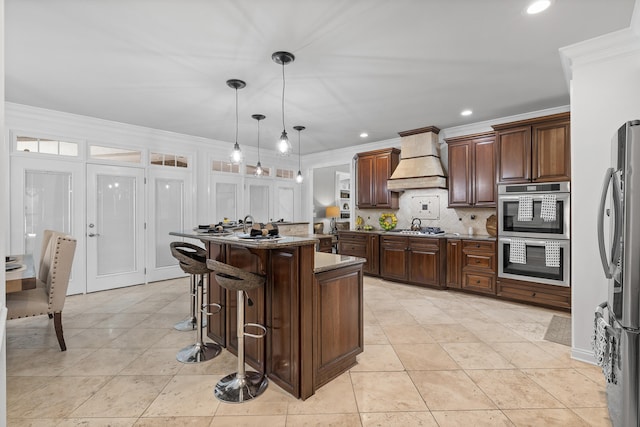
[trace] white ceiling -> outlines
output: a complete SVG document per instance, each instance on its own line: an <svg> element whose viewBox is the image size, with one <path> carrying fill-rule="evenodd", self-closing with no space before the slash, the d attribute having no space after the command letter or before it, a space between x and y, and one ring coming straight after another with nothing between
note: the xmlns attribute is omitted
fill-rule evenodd
<svg viewBox="0 0 640 427"><path fill-rule="evenodd" d="M232 77L247 81L247 87L239 91L239 144L257 146L256 123L250 116L260 112L268 117L261 124L261 148L273 148L282 128L281 106L282 68L271 60L272 52L284 50L294 53L297 60L285 67L286 83L285 124L298 152L294 124L308 127L302 134L302 154L396 137L397 132L432 125L442 128L569 104L568 88L557 49L629 26L635 0L556 0L549 10L531 17L522 13L529 0L93 0L5 0L6 101L225 141L234 141L235 95L225 82ZM458 113L468 107L475 113L465 118ZM358 136L363 130L370 134L365 141Z"/></svg>

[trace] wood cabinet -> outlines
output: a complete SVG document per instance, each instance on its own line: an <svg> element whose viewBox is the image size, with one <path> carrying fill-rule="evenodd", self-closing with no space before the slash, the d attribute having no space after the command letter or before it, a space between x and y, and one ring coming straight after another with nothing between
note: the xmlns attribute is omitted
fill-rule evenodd
<svg viewBox="0 0 640 427"><path fill-rule="evenodd" d="M496 250L496 241L462 240L462 258L461 289L488 294L496 294L497 255Z"/></svg>
<svg viewBox="0 0 640 427"><path fill-rule="evenodd" d="M571 172L570 155L570 112L492 126L496 130L498 183L504 183L549 182L554 181L569 181Z"/></svg>
<svg viewBox="0 0 640 427"><path fill-rule="evenodd" d="M496 206L496 170L495 137L494 132L445 139L448 145L449 201L449 207L468 207L475 206L492 207Z"/></svg>
<svg viewBox="0 0 640 427"><path fill-rule="evenodd" d="M450 288L460 288L462 281L461 277L462 273L462 242L458 239L447 239L446 271L446 286Z"/></svg>
<svg viewBox="0 0 640 427"><path fill-rule="evenodd" d="M446 239L436 238L400 236L391 236L383 235L380 239L380 275L386 279L400 281L423 286L436 287L443 287L442 273L444 270Z"/></svg>
<svg viewBox="0 0 640 427"><path fill-rule="evenodd" d="M567 310L571 310L571 288L567 287L557 286L499 278L497 284L497 292L498 296L506 299L538 305L546 307L557 308Z"/></svg>
<svg viewBox="0 0 640 427"><path fill-rule="evenodd" d="M400 150L395 148L374 151L361 153L357 153L357 177L356 181L357 207L360 209L398 209L399 194L396 192L392 192L387 189L387 181L399 163L400 155Z"/></svg>
<svg viewBox="0 0 640 427"><path fill-rule="evenodd" d="M365 264L363 264L362 269L365 274L379 276L379 234L371 233L352 231L338 231L338 254L353 256L364 258L367 260Z"/></svg>
<svg viewBox="0 0 640 427"><path fill-rule="evenodd" d="M332 241L333 237L332 235L316 235L314 236L318 239L318 243L316 245L316 251L320 252L331 253L332 253L333 243Z"/></svg>
<svg viewBox="0 0 640 427"><path fill-rule="evenodd" d="M356 362L356 356L363 351L363 285L362 270L360 265L356 265L333 270L316 273L314 281L313 304L314 374L314 385L316 389L352 367Z"/></svg>

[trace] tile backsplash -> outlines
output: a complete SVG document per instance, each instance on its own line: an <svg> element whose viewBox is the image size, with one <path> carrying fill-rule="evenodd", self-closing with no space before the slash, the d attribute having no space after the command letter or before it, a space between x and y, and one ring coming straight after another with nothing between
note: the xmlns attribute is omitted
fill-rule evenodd
<svg viewBox="0 0 640 427"><path fill-rule="evenodd" d="M360 216L365 220L365 224L372 225L376 231L380 229L378 219L382 213L394 212L398 219L397 229L405 229L410 228L413 217L421 218L421 226L438 226L448 233L459 233L467 236L469 227L473 228L473 235L488 235L486 228L486 219L491 215L496 213L495 208L448 208L448 191L443 189L426 189L424 190L407 190L399 197L399 210L375 210L371 209L361 210L356 208L354 213L355 217ZM420 210L424 206L426 210Z"/></svg>

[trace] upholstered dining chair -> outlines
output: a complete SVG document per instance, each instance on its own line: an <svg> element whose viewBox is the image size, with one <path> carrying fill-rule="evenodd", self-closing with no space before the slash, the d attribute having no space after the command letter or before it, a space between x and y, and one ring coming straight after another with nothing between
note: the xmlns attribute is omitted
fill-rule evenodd
<svg viewBox="0 0 640 427"><path fill-rule="evenodd" d="M66 346L63 335L62 322L62 311L65 301L76 245L76 239L69 235L49 230L45 230L43 234L43 250L36 284L36 288L19 292L6 294L6 303L8 311L8 319L13 319L34 316L47 315L54 320L54 326L61 351L66 351Z"/></svg>

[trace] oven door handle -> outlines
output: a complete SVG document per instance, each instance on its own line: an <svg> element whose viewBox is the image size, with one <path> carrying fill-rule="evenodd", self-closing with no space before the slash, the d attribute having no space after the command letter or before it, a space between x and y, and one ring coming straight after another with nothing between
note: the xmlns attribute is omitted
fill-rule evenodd
<svg viewBox="0 0 640 427"><path fill-rule="evenodd" d="M566 246L569 242L570 241L563 239L558 239L540 240L524 239L516 238L516 239L524 241L525 245L528 246L545 246L545 242L551 241L556 242L556 241L561 243L561 246ZM510 238L506 237L501 237L499 240L502 242L506 242L510 243L513 239L513 237Z"/></svg>
<svg viewBox="0 0 640 427"><path fill-rule="evenodd" d="M611 279L617 267L617 262L620 255L620 237L622 216L620 195L617 188L619 181L613 168L608 168L606 172L601 194L601 198L598 212L597 231L599 251L604 273L606 278ZM604 219L607 195L609 191L609 185L613 179L613 189L612 194L613 198L614 218L614 237L611 249L612 254L610 262L607 256L604 238Z"/></svg>

